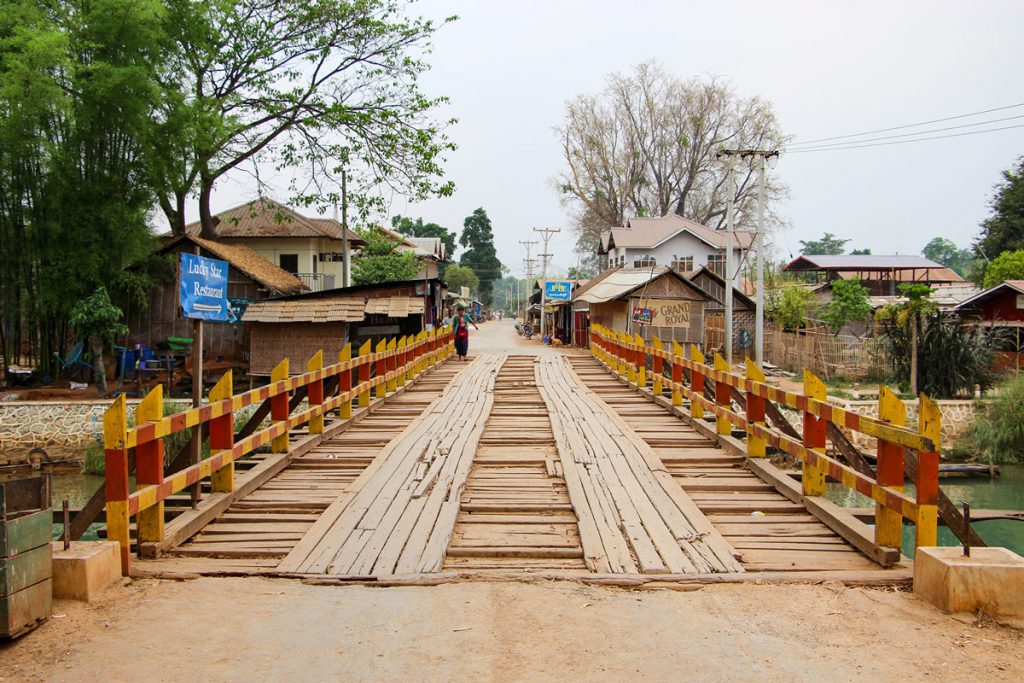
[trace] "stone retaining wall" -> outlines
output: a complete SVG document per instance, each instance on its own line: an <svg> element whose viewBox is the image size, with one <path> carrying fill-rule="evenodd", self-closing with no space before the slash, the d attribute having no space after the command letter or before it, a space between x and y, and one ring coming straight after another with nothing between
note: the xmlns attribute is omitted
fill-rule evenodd
<svg viewBox="0 0 1024 683"><path fill-rule="evenodd" d="M981 402L970 400L941 400L936 402L942 415L942 442L943 450L948 449L954 442L970 425ZM857 414L874 418L878 418L878 401L840 401L830 397L830 401L838 403L848 410ZM876 446L876 439L857 433L850 435L854 444L863 450L874 450ZM916 429L918 418L918 400L905 401L907 408L907 426Z"/></svg>

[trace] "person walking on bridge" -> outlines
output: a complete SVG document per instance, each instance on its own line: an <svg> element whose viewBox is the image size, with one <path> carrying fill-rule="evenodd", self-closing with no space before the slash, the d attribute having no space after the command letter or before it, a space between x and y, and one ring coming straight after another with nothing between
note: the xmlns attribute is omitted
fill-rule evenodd
<svg viewBox="0 0 1024 683"><path fill-rule="evenodd" d="M454 340L455 348L457 354L461 360L465 361L468 351L468 342L469 338L468 325L471 325L479 331L479 328L469 315L466 314L464 305L459 304L456 309L456 313L452 320L452 323L455 336Z"/></svg>

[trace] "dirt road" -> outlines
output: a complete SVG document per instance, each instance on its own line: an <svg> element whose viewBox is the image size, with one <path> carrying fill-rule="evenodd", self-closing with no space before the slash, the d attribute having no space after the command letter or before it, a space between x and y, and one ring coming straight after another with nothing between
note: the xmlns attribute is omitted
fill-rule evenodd
<svg viewBox="0 0 1024 683"><path fill-rule="evenodd" d="M248 681L263 680L430 681L445 680L512 681L599 680L803 681L956 680L1017 681L1024 679L1024 640L1020 631L989 624L966 623L942 614L907 593L839 586L718 585L691 592L602 588L572 583L465 583L426 587L383 588L310 586L292 580L208 578L185 582L138 581L111 591L99 604L58 603L55 619L12 645L0 645L0 679L7 681Z"/></svg>

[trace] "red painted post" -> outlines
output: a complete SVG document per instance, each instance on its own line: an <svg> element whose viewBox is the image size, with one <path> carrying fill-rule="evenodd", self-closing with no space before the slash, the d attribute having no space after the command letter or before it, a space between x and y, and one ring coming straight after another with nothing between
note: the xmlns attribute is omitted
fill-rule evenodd
<svg viewBox="0 0 1024 683"><path fill-rule="evenodd" d="M228 409L220 416L210 419L210 450L211 456L225 450L229 451L235 446L233 410ZM230 461L211 473L211 491L216 492L232 492L235 488L234 476L235 472L234 459ZM230 399L233 394L233 372L229 369L209 392L209 397L212 402Z"/></svg>
<svg viewBox="0 0 1024 683"><path fill-rule="evenodd" d="M290 414L289 404L290 400L290 392L285 391L271 397L271 419L275 422L282 422L287 420ZM289 358L284 358L271 372L271 383L275 384L289 378ZM287 453L289 449L289 436L287 430L286 432L272 440L271 449L273 453Z"/></svg>
<svg viewBox="0 0 1024 683"><path fill-rule="evenodd" d="M104 448L107 537L109 541L117 541L119 545L122 575L128 577L130 570L129 492L126 401L122 393L104 415Z"/></svg>
<svg viewBox="0 0 1024 683"><path fill-rule="evenodd" d="M136 448L136 481L139 486L161 484L164 480L164 445L162 437L138 444ZM155 505L138 511L136 522L139 543L156 542L162 541L164 536L164 501L158 501ZM135 417L137 425L158 422L163 418L163 385L157 384L136 408Z"/></svg>
<svg viewBox="0 0 1024 683"><path fill-rule="evenodd" d="M902 491L904 487L904 448L896 444L878 438L876 478L877 484ZM877 545L900 548L902 544L902 513L876 502L875 527L875 540ZM879 418L899 427L906 426L906 406L896 395L883 385L879 393Z"/></svg>
<svg viewBox="0 0 1024 683"><path fill-rule="evenodd" d="M825 453L827 433L827 421L823 418L819 418L805 408L803 412L803 444L807 449ZM804 462L802 466L802 489L805 496L824 496L826 492L825 483L825 469ZM810 371L804 370L804 395L807 401L815 400L823 402L826 398L826 386Z"/></svg>

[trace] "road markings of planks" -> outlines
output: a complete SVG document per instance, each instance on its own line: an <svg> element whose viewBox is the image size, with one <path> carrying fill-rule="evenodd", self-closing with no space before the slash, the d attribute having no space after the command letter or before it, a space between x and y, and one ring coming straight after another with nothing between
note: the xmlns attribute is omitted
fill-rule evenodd
<svg viewBox="0 0 1024 683"><path fill-rule="evenodd" d="M561 574L586 574L589 570L584 562L577 521L567 492L550 420L536 385L536 356L510 356L497 376L493 409L484 429L462 498L454 534L442 570L486 574L517 574L527 572L557 572Z"/></svg>
<svg viewBox="0 0 1024 683"><path fill-rule="evenodd" d="M734 550L666 471L656 453L613 410L582 383L562 356L542 357L536 368L537 384L551 421L569 494L579 521L579 530L587 566L594 572L631 574L743 572L743 568L736 559Z"/></svg>
<svg viewBox="0 0 1024 683"><path fill-rule="evenodd" d="M274 572L282 560L307 533L325 509L351 488L352 483L387 445L439 397L451 381L465 366L449 361L419 377L401 393L374 407L373 411L308 452L293 458L284 470L232 505L188 541L156 559L137 560L133 564L133 575L182 573L220 575ZM271 456L267 453L257 453L249 460L239 461L236 466L246 468ZM326 416L326 429L328 433L337 416Z"/></svg>
<svg viewBox="0 0 1024 683"><path fill-rule="evenodd" d="M331 505L277 568L281 572L343 576L379 576L439 572L455 527L461 497L476 449L493 404L495 380L506 357L487 354L476 358L417 419L388 444L356 480L348 492Z"/></svg>
<svg viewBox="0 0 1024 683"><path fill-rule="evenodd" d="M668 410L622 384L591 356L576 355L568 357L575 374L630 426L659 456L666 469L731 545L739 552L742 565L749 572L787 572L797 579L800 573L845 573L843 581L853 576L868 578L895 573L870 560L815 517L804 507L781 494L746 467L744 457L728 453Z"/></svg>

